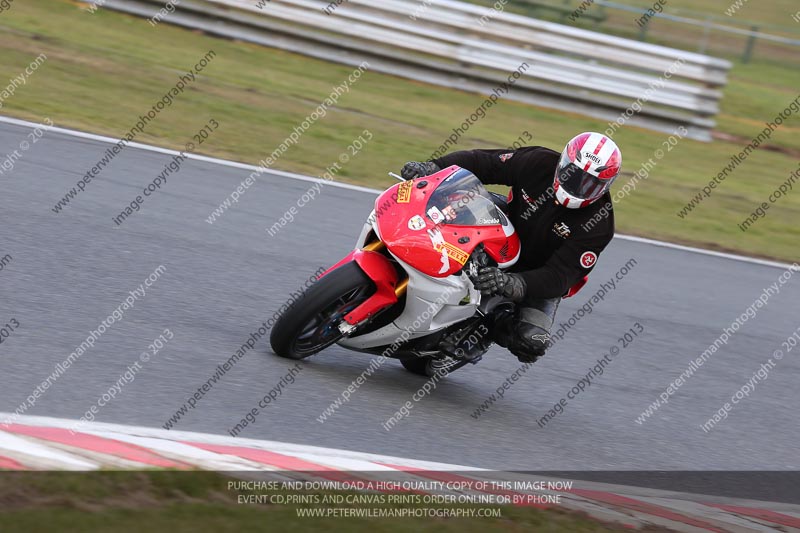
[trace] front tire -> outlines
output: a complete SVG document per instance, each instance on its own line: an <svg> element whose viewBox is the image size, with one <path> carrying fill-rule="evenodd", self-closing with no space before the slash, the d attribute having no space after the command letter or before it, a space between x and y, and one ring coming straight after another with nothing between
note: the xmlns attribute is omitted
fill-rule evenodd
<svg viewBox="0 0 800 533"><path fill-rule="evenodd" d="M366 300L375 290L374 284L355 262L349 262L339 267L327 274L312 285L295 301L286 310L275 323L270 334L270 342L274 353L282 357L298 360L306 358L317 353L338 341L344 335L337 329L344 316Z"/></svg>

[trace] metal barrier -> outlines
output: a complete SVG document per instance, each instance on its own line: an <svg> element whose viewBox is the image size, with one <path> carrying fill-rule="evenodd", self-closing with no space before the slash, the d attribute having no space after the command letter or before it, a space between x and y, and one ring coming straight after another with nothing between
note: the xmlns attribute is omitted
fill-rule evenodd
<svg viewBox="0 0 800 533"><path fill-rule="evenodd" d="M637 41L653 40L667 46L672 46L727 58L736 58L743 63L751 62L756 49L760 51L761 58L774 61L777 57L795 66L800 58L800 9L792 14L787 6L785 24L781 25L754 21L738 17L737 0L729 0L722 5L702 4L695 7L704 11L666 6L662 12L654 12L649 5L643 6L611 0L592 0L591 6L575 20L569 18L585 0L565 0L560 4L553 5L551 0L504 0L507 4L505 9L557 22L585 27L587 22L595 30L609 34L633 37L632 33L638 33ZM491 4L496 0L474 0L479 4ZM724 14L733 9L732 15Z"/></svg>
<svg viewBox="0 0 800 533"><path fill-rule="evenodd" d="M486 94L509 80L509 75L525 63L529 65L504 98L613 121L627 111L624 123L671 133L679 125L685 126L692 138L708 141L731 62L702 55L518 16L452 0L348 0L327 14L328 0L183 0L174 12L163 18L168 22L222 36L258 43L354 66L368 60L371 70ZM151 18L164 4L162 0L107 0L106 7Z"/></svg>

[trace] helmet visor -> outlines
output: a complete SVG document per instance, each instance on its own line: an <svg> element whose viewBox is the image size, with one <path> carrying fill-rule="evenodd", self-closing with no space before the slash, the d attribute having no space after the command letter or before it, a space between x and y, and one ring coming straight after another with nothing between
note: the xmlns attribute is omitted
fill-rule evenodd
<svg viewBox="0 0 800 533"><path fill-rule="evenodd" d="M574 197L584 200L597 198L603 194L610 184L611 180L603 180L585 171L570 161L569 157L564 154L562 156L557 169L556 176L559 182L560 186L565 192Z"/></svg>

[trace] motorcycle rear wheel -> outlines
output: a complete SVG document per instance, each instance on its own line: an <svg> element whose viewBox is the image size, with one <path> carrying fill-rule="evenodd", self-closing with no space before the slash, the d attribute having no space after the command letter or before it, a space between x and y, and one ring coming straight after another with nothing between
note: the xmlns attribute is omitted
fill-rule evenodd
<svg viewBox="0 0 800 533"><path fill-rule="evenodd" d="M327 274L312 285L295 301L286 310L275 323L270 334L270 342L274 353L282 357L297 360L303 359L315 354L335 343L343 336L338 327L344 316L366 300L375 290L374 283L368 278L357 264L346 263Z"/></svg>

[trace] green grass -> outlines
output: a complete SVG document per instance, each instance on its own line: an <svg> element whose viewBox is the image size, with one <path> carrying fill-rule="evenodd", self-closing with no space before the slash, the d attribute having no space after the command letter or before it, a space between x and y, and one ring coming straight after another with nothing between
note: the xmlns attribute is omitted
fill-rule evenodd
<svg viewBox="0 0 800 533"><path fill-rule="evenodd" d="M664 7L664 12L695 18L703 18L708 15L715 18L718 22L729 25L737 25L751 21L768 26L772 25L782 27L790 30L796 23L790 17L800 9L795 0L748 0L731 16L726 15L726 11L737 0L666 0ZM645 10L652 7L655 2L654 0L623 0L619 2ZM576 6L583 0L572 0L572 4ZM632 12L628 18L632 21L635 17ZM616 11L607 8L607 12Z"/></svg>
<svg viewBox="0 0 800 533"><path fill-rule="evenodd" d="M773 0L767 1L747 0L729 16L727 12L739 0L666 0L663 4L663 14L683 17L701 21L706 20L725 26L741 29L750 29L754 24L761 32L795 38L800 34L797 22L792 18L800 9L795 0ZM616 0L616 4L635 8L630 10L592 3L576 21L568 16L581 6L585 0L509 0L505 11L536 17L585 28L638 38L641 29L636 22L647 10L653 8L656 0ZM688 26L682 22L674 24L657 15L649 21L648 33L654 32L667 40L674 39L678 42L691 35L695 47L705 38L702 27ZM746 36L740 36L714 29L710 36L712 43L716 39L737 41L739 45L723 53L737 54L743 50ZM495 0L466 0L489 8L495 4ZM670 35L667 27L678 30L680 35Z"/></svg>
<svg viewBox="0 0 800 533"><path fill-rule="evenodd" d="M37 121L50 117L56 124L116 136L124 134L180 76L212 48L217 55L201 77L150 125L137 140L178 149L212 117L221 125L200 152L253 164L270 154L289 134L354 69L245 43L220 39L163 24L153 29L144 20L102 9L93 15L66 1L40 0L16 3L0 16L0 84L19 73L42 51L49 59L4 105L2 113ZM703 143L683 139L659 164L650 177L617 210L618 231L715 248L789 260L798 258L800 195L790 193L747 233L739 232L737 224L797 167L799 121L795 116L776 133L772 143L788 153L758 150L684 221L675 213L744 146L744 141ZM397 169L407 160L426 159L483 100L484 96L446 89L368 71L339 102L276 162L274 168L320 175L365 128L375 137L344 168L337 179L379 188L393 182L385 173ZM721 132L749 139L793 97L800 80L800 72L755 63L735 70L726 93L720 123ZM605 122L502 100L460 140L458 148L508 146L526 130L533 134L533 143L560 149L569 137L580 131L606 129ZM662 144L664 134L625 127L614 136L624 153L624 180Z"/></svg>
<svg viewBox="0 0 800 533"><path fill-rule="evenodd" d="M201 472L149 471L145 472L41 473L4 473L0 480L0 520L4 532L58 532L69 533L167 531L172 533L270 531L329 531L333 533L374 533L437 532L468 533L499 532L598 533L632 531L620 525L604 524L577 513L556 509L544 511L533 508L487 505L462 505L457 508L500 509L501 516L474 518L439 517L355 518L348 517L324 518L298 517L296 508L362 508L399 509L405 506L397 504L320 504L286 505L265 503L237 504L238 492L227 488L230 478L215 473ZM449 505L423 504L414 508L456 508ZM320 495L349 494L345 492L306 492ZM263 495L289 494L283 491L251 493Z"/></svg>

